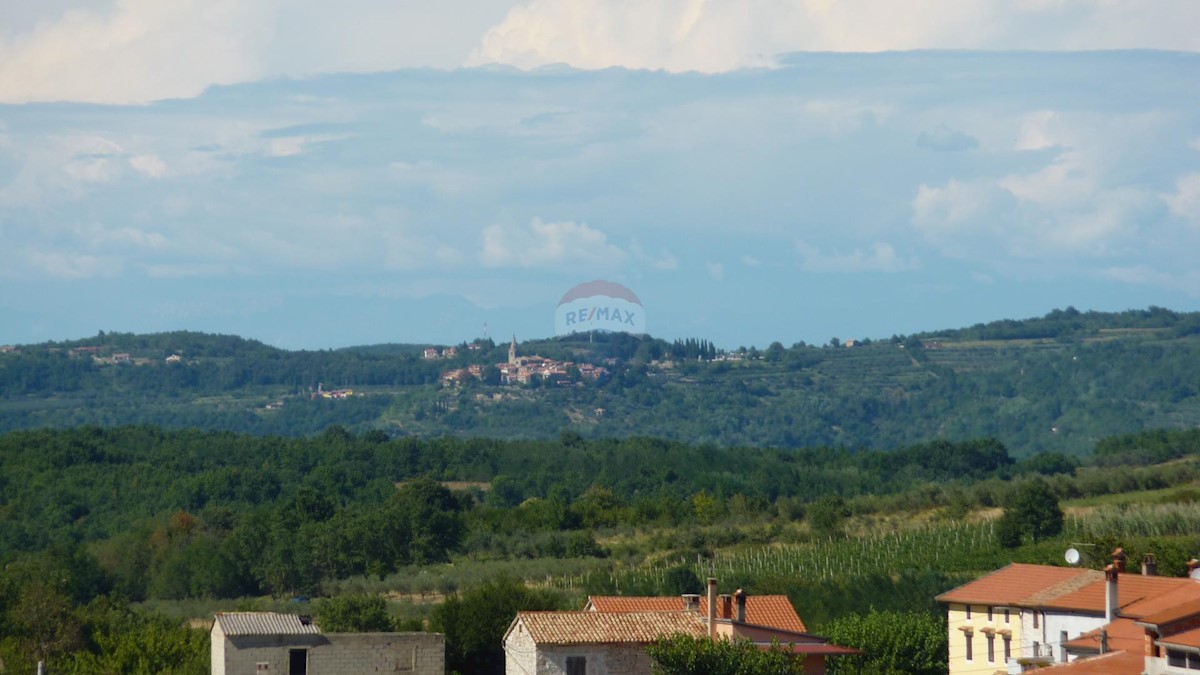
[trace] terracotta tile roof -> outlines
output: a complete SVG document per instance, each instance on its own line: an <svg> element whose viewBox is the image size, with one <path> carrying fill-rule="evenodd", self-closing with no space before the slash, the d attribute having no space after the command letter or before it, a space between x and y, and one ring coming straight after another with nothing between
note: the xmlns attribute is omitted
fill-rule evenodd
<svg viewBox="0 0 1200 675"><path fill-rule="evenodd" d="M217 613L214 621L225 636L260 635L284 635L321 634L320 628L310 621L306 622L299 615L268 612L233 612L229 613Z"/></svg>
<svg viewBox="0 0 1200 675"><path fill-rule="evenodd" d="M1192 587L1185 587L1174 592L1166 593L1157 597L1139 602L1129 608L1129 613L1143 623L1158 625L1167 625L1195 615L1200 614L1200 583L1193 582Z"/></svg>
<svg viewBox="0 0 1200 675"><path fill-rule="evenodd" d="M1164 644L1175 645L1196 648L1200 648L1200 628L1194 629L1160 638L1159 641Z"/></svg>
<svg viewBox="0 0 1200 675"><path fill-rule="evenodd" d="M1141 652L1116 651L1103 655L1081 659L1069 663L1056 665L1037 670L1037 673L1047 675L1142 675L1145 663L1145 658Z"/></svg>
<svg viewBox="0 0 1200 675"><path fill-rule="evenodd" d="M590 611L560 612L519 612L509 632L521 623L537 644L580 644L649 643L663 636L680 633L700 637L707 636L706 623L699 615L684 611L611 613Z"/></svg>
<svg viewBox="0 0 1200 675"><path fill-rule="evenodd" d="M1122 609L1122 614L1127 614L1125 609L1143 600L1179 591L1190 591L1197 582L1190 579L1127 574L1118 575L1118 607ZM1086 612L1101 613L1105 611L1106 581L1102 580L1084 586L1076 591L1060 595L1043 603L1044 607Z"/></svg>
<svg viewBox="0 0 1200 675"><path fill-rule="evenodd" d="M786 595L748 595L746 601L746 623L798 633L807 633L807 628ZM599 612L666 611L682 611L685 607L681 596L589 596L589 607ZM701 596L699 600L699 616L707 617L707 597Z"/></svg>
<svg viewBox="0 0 1200 675"><path fill-rule="evenodd" d="M1053 566L1014 563L936 597L938 602L953 603L1020 606L1024 604L1036 605L1036 596L1061 584L1071 585L1083 581L1087 582L1094 581L1097 574L1102 580L1102 574L1091 570Z"/></svg>
<svg viewBox="0 0 1200 675"><path fill-rule="evenodd" d="M1144 650L1144 641L1145 629L1135 623L1133 619L1125 618L1119 618L1103 626L1107 631L1109 649L1113 651L1126 651L1140 653ZM1100 645L1100 628L1085 633L1065 643L1066 648L1072 653L1099 653Z"/></svg>

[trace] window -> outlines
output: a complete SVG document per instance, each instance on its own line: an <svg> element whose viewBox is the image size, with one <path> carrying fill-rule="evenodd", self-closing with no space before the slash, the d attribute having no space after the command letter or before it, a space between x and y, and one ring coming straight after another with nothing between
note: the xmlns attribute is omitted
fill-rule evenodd
<svg viewBox="0 0 1200 675"><path fill-rule="evenodd" d="M1067 661L1067 652L1066 643L1068 640L1068 631L1060 631L1060 661L1065 662Z"/></svg>
<svg viewBox="0 0 1200 675"><path fill-rule="evenodd" d="M965 658L969 661L973 660L973 633L965 633L965 640L966 654Z"/></svg>
<svg viewBox="0 0 1200 675"><path fill-rule="evenodd" d="M1034 641L1032 646L1033 656L1035 657L1040 656L1040 642Z"/></svg>
<svg viewBox="0 0 1200 675"><path fill-rule="evenodd" d="M989 606L988 605L987 612L987 619L989 622L993 621L993 607Z"/></svg>
<svg viewBox="0 0 1200 675"><path fill-rule="evenodd" d="M566 660L566 675L586 675L586 657L580 656L569 656Z"/></svg>
<svg viewBox="0 0 1200 675"><path fill-rule="evenodd" d="M1032 615L1032 624L1035 629L1039 628L1039 613L1035 611Z"/></svg>
<svg viewBox="0 0 1200 675"><path fill-rule="evenodd" d="M307 649L288 649L289 659L288 675L307 675Z"/></svg>
<svg viewBox="0 0 1200 675"><path fill-rule="evenodd" d="M1186 667L1186 655L1184 652L1176 650L1167 650L1167 659L1170 666L1183 668Z"/></svg>
<svg viewBox="0 0 1200 675"><path fill-rule="evenodd" d="M966 608L966 619L969 620L972 618L972 609L971 605L967 605Z"/></svg>
<svg viewBox="0 0 1200 675"><path fill-rule="evenodd" d="M1010 623L1010 610L1006 608L1004 611L1004 621L1006 624Z"/></svg>
<svg viewBox="0 0 1200 675"><path fill-rule="evenodd" d="M995 662L995 654L994 635L987 635L986 639L987 641L987 652L988 662L993 663Z"/></svg>
<svg viewBox="0 0 1200 675"><path fill-rule="evenodd" d="M1007 636L1003 637L1004 649L1004 657L1006 662L1011 659L1011 638Z"/></svg>

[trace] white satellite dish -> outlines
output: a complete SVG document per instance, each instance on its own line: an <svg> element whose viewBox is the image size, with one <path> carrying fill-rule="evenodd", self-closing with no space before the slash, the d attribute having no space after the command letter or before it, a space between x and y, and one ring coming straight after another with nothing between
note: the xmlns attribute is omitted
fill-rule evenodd
<svg viewBox="0 0 1200 675"><path fill-rule="evenodd" d="M1067 563L1071 565L1077 565L1081 559L1081 554L1076 548L1070 548L1066 550L1064 557Z"/></svg>

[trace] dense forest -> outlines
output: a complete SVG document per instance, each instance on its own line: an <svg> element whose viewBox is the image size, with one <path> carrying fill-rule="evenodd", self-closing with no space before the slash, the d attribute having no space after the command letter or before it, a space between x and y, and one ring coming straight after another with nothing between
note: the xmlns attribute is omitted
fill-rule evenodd
<svg viewBox="0 0 1200 675"><path fill-rule="evenodd" d="M723 350L702 339L668 341L613 333L521 343L520 354L604 366L608 375L595 380L574 376L560 384L499 385L494 379L470 380L459 386L442 386L441 373L472 365L487 366L507 360L507 346L487 341L460 344L449 358L422 359L423 345L381 345L326 351L286 351L236 337L181 332L150 335L103 333L85 340L13 347L0 355L0 430L97 425L151 424L162 427L216 429L263 435L313 435L334 424L358 432L379 428L391 435L451 435L553 439L565 427L587 438L647 436L714 445L791 448L837 446L885 449L941 438L952 441L994 436L1021 457L1049 450L1080 456L1103 437L1155 428L1190 428L1200 421L1200 316L1156 308L1115 313L1080 312L1067 308L1036 319L1000 321L968 328L873 340L830 340L827 345L783 344ZM353 391L337 401L315 394L320 389Z"/></svg>

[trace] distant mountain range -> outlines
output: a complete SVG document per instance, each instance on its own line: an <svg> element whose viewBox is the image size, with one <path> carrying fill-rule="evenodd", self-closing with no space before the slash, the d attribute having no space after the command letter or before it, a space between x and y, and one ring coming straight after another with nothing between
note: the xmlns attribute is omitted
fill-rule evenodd
<svg viewBox="0 0 1200 675"><path fill-rule="evenodd" d="M999 438L1018 456L1047 451L1082 453L1102 437L1154 428L1200 427L1200 314L1153 308L1118 313L1056 310L1040 318L998 321L965 328L825 345L779 344L729 353L699 339L674 342L607 333L522 343L510 378L508 344L376 345L328 351L287 351L237 337L184 332L143 335L104 332L90 339L0 348L0 431L28 428L140 423L282 435L308 435L337 424L353 430L380 429L392 435L468 435L507 438L554 438L565 431L586 436L651 436L727 446L842 446L886 449L937 439ZM605 377L581 377L576 366L543 377L523 356L604 367ZM455 370L477 374L450 384L442 375Z"/></svg>

